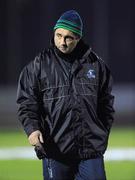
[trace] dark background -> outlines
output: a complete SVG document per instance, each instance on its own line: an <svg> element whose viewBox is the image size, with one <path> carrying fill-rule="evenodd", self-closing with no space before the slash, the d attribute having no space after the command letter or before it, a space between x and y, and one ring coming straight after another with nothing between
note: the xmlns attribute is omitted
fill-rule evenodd
<svg viewBox="0 0 135 180"><path fill-rule="evenodd" d="M114 80L114 85L113 92L116 98L115 103L116 114L115 121L115 125L131 125L135 124L134 120L135 116L134 106L135 100L135 73L134 71L135 63L134 59L135 53L134 49L135 45L135 13L134 9L135 1L131 0L87 0L80 1L48 0L1 0L0 3L0 77L0 127L18 127L17 117L16 113L17 109L16 102L16 91L18 78L21 70L27 63L34 59L35 56L44 48L48 46L53 34L53 28L57 20L63 12L72 9L78 11L82 18L84 25L84 39L93 49L110 67Z"/></svg>

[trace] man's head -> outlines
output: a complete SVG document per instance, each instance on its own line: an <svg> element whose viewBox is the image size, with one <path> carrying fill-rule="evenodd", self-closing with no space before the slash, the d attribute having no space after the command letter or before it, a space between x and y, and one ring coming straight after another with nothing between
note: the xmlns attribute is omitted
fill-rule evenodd
<svg viewBox="0 0 135 180"><path fill-rule="evenodd" d="M83 26L82 21L79 15L76 11L72 10L65 12L58 20L54 28L55 32L54 33L54 42L57 48L62 52L66 54L68 54L72 52L76 46L82 36L82 32Z"/></svg>

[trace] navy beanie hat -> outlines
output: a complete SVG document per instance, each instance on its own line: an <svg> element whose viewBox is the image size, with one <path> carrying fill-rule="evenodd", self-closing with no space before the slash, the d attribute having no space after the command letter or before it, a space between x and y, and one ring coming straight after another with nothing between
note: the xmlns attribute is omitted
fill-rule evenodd
<svg viewBox="0 0 135 180"><path fill-rule="evenodd" d="M82 37L83 25L82 20L79 14L74 10L71 10L67 11L61 15L61 16L58 20L55 26L54 25L54 30L58 28L62 28L68 30L69 30L74 33L75 33L81 37Z"/></svg>

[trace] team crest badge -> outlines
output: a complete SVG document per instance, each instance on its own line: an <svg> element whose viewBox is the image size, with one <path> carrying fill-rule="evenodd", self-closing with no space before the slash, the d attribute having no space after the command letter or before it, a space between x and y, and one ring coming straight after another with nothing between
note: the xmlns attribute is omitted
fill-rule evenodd
<svg viewBox="0 0 135 180"><path fill-rule="evenodd" d="M94 78L96 77L95 72L95 70L91 69L87 72L87 76L89 79Z"/></svg>

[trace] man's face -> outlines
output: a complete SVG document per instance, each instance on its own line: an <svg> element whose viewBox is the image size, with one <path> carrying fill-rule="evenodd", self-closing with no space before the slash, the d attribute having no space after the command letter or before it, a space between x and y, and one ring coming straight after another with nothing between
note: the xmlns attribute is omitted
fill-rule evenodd
<svg viewBox="0 0 135 180"><path fill-rule="evenodd" d="M68 30L61 28L59 28L55 30L54 37L54 42L57 48L63 53L68 54L72 52L76 46L80 39L80 38L75 35L75 34Z"/></svg>

